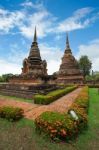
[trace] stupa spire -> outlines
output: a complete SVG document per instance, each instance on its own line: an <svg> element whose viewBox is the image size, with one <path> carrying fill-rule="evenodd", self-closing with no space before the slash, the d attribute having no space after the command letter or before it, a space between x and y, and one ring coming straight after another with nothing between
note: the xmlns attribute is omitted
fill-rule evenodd
<svg viewBox="0 0 99 150"><path fill-rule="evenodd" d="M66 38L66 49L70 49L69 41L68 34L67 32L66 35L67 33Z"/></svg>
<svg viewBox="0 0 99 150"><path fill-rule="evenodd" d="M32 60L33 58L33 62L35 58L41 60L40 52L38 47L37 38L36 28L35 26L34 36L32 44L30 49L29 58L30 56Z"/></svg>
<svg viewBox="0 0 99 150"><path fill-rule="evenodd" d="M66 46L65 53L72 53L70 47L68 35L68 32L66 35Z"/></svg>
<svg viewBox="0 0 99 150"><path fill-rule="evenodd" d="M34 41L32 42L37 42L37 37L36 26L35 27L34 37Z"/></svg>

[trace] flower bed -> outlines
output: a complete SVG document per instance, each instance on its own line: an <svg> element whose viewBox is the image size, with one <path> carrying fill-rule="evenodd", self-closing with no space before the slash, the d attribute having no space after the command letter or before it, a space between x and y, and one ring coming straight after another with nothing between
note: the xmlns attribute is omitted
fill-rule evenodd
<svg viewBox="0 0 99 150"><path fill-rule="evenodd" d="M79 132L80 132L87 127L87 121L88 103L88 87L84 87L80 93L76 100L71 107L68 112L69 113L64 114L58 113L60 112L45 112L42 114L35 120L36 130L41 133L42 132L49 136L50 138L56 140L54 139L59 139L67 141L68 140L73 138L77 136ZM70 115L70 110L72 110L77 114L78 118L77 120Z"/></svg>
<svg viewBox="0 0 99 150"><path fill-rule="evenodd" d="M67 87L64 89L56 90L47 94L48 95L35 95L34 98L34 103L39 104L45 104L45 105L50 103L54 101L62 96L63 96L68 93L72 91L78 87L76 86L70 86L72 87Z"/></svg>
<svg viewBox="0 0 99 150"><path fill-rule="evenodd" d="M0 107L0 116L1 118L5 118L11 121L15 121L18 120L23 117L23 109L16 107L16 108L9 106L2 106L4 107Z"/></svg>

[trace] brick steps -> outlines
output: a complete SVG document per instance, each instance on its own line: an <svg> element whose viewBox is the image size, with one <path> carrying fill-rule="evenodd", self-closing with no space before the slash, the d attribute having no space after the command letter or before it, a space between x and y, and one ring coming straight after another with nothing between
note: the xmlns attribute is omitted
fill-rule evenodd
<svg viewBox="0 0 99 150"><path fill-rule="evenodd" d="M33 95L37 94L38 93L47 93L54 90L59 89L57 88L60 88L55 85L32 85L18 84L11 84L7 83L9 84L0 84L0 94L4 95L13 96L24 98L33 99Z"/></svg>
<svg viewBox="0 0 99 150"><path fill-rule="evenodd" d="M20 98L33 99L33 95L37 93L33 93L33 90L31 93L31 91L17 90L1 89L0 92L0 94L4 95L13 96L20 97Z"/></svg>

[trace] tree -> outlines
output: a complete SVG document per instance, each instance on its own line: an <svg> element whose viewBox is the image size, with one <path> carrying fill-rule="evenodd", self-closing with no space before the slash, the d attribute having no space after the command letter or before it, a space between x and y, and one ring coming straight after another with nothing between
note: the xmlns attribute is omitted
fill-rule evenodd
<svg viewBox="0 0 99 150"><path fill-rule="evenodd" d="M89 56L84 55L86 56L81 56L81 57L78 62L79 63L79 67L83 74L84 78L87 77L85 76L90 74L91 67L92 69L92 64L88 57Z"/></svg>
<svg viewBox="0 0 99 150"><path fill-rule="evenodd" d="M14 75L10 73L8 74L4 74L1 76L0 77L0 82L8 82L9 78L13 76Z"/></svg>

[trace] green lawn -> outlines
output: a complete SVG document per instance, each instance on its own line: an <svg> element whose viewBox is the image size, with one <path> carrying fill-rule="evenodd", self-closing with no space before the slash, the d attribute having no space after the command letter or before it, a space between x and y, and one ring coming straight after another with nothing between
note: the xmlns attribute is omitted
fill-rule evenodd
<svg viewBox="0 0 99 150"><path fill-rule="evenodd" d="M12 123L2 119L0 119L0 150L99 150L99 96L96 89L90 89L89 92L90 98L89 117L89 125L88 130L79 135L78 139L69 143L65 143L63 142L59 143L55 143L48 140L48 139L41 135L38 135L35 131L34 122L26 119L23 119L20 121L16 123Z"/></svg>

